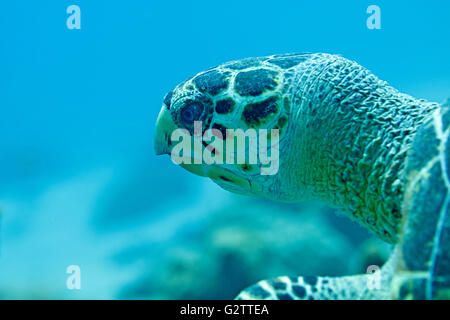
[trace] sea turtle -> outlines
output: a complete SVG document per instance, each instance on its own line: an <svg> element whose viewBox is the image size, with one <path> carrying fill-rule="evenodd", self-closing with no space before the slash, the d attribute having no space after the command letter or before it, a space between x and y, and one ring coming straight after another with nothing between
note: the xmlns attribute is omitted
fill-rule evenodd
<svg viewBox="0 0 450 320"><path fill-rule="evenodd" d="M244 163L180 164L186 169L196 174L209 177L220 186L229 191L287 202L297 202L307 199L322 201L344 213L364 226L386 242L396 244L391 257L381 269L375 273L340 277L283 277L262 281L240 292L239 299L450 299L450 223L448 206L450 197L448 137L450 117L450 103L438 104L414 98L395 89L358 64L339 55L319 53L273 55L230 62L203 72L180 84L167 94L157 121L155 136L155 150L157 154L170 154L174 147L172 132L178 128L184 128L186 133L193 133L194 121L201 121L201 130L216 129L213 140L221 137L227 141L234 138L226 129L277 129L279 133L279 156L278 169L275 174L261 174L264 165L260 162L253 164ZM215 155L222 156L225 151L213 149ZM235 152L249 151L248 146ZM202 149L210 147L204 141Z"/></svg>

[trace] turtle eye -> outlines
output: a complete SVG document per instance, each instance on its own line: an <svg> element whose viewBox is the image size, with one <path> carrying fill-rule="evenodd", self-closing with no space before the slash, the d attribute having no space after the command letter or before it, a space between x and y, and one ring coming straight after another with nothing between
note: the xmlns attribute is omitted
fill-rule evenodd
<svg viewBox="0 0 450 320"><path fill-rule="evenodd" d="M181 120L186 123L190 123L199 120L203 112L203 107L201 104L197 103L191 103L181 109Z"/></svg>

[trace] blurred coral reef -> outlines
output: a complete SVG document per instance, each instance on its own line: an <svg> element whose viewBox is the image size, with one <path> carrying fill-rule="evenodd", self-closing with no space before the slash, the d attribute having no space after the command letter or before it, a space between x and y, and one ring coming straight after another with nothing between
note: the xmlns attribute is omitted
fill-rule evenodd
<svg viewBox="0 0 450 320"><path fill-rule="evenodd" d="M202 228L194 234L186 235L184 241L168 248L160 257L147 268L131 283L126 285L119 293L118 298L130 299L231 299L242 289L260 280L283 275L293 276L300 275L322 275L337 276L365 272L368 266L373 264L381 266L387 258L390 250L389 246L385 244L343 217L335 217L331 210L311 205L285 205L258 199L249 199L231 195L227 204L209 215ZM347 229L347 234L341 231ZM145 248L141 248L144 254Z"/></svg>

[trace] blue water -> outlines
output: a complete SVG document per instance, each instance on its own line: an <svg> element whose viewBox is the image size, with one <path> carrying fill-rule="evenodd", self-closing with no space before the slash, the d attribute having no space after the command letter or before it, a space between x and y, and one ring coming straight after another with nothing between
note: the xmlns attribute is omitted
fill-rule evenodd
<svg viewBox="0 0 450 320"><path fill-rule="evenodd" d="M284 1L122 1L3 1L0 12L0 186L1 238L0 257L0 298L118 298L123 287L157 259L159 254L178 239L179 230L196 230L212 207L228 201L229 195L208 181L192 175L173 165L169 159L153 156L153 129L164 94L178 83L203 70L230 60L285 52L322 52L337 53L357 61L400 90L416 97L441 102L450 95L450 3L446 1ZM79 264L82 274L82 290L66 290L66 266ZM381 9L382 30L370 30L366 27L367 7L376 3ZM66 7L76 3L81 9L81 30L68 30Z"/></svg>

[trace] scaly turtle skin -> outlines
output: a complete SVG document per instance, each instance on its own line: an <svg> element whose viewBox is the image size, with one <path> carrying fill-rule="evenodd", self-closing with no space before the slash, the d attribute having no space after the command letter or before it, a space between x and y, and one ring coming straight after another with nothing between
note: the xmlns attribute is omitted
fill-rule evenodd
<svg viewBox="0 0 450 320"><path fill-rule="evenodd" d="M448 191L446 148L449 118L448 107L418 99L399 92L358 64L337 55L323 54L287 54L233 61L201 73L179 85L166 95L157 123L155 138L155 150L157 154L170 154L174 146L171 135L176 128L183 128L193 133L193 121L202 121L202 130L216 129L223 133L228 129L279 129L279 171L274 175L260 175L263 164L180 164L195 174L208 177L229 191L287 202L295 202L310 199L326 202L366 227L386 242L396 244L396 248L379 275L380 287L367 286L373 275L359 275L335 278L319 277L284 277L263 281L241 292L237 299L368 299L411 298L448 298L450 286L449 248ZM215 150L216 156L223 156L220 150ZM235 138L224 135L226 140Z"/></svg>

